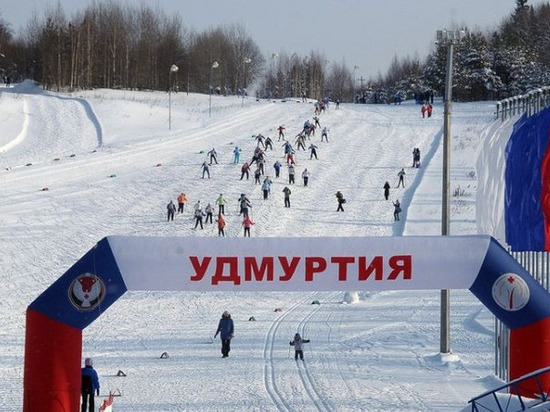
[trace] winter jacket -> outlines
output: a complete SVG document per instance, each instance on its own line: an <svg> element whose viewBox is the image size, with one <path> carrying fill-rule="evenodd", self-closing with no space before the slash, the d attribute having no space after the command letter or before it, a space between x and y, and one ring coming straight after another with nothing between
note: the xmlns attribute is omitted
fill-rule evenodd
<svg viewBox="0 0 550 412"><path fill-rule="evenodd" d="M220 215L217 221L218 223L218 229L224 229L226 225L225 219L224 219L223 215Z"/></svg>
<svg viewBox="0 0 550 412"><path fill-rule="evenodd" d="M227 202L226 198L222 195L220 195L215 202L216 205L225 205Z"/></svg>
<svg viewBox="0 0 550 412"><path fill-rule="evenodd" d="M243 221L242 225L246 228L250 228L251 226L255 224L248 215Z"/></svg>
<svg viewBox="0 0 550 412"><path fill-rule="evenodd" d="M168 212L174 212L176 211L176 207L174 203L172 202L171 202L167 204L167 208Z"/></svg>
<svg viewBox="0 0 550 412"><path fill-rule="evenodd" d="M303 344L308 343L310 343L310 340L300 338L296 338L292 341L290 341L290 345L294 347L296 351L301 350L303 350Z"/></svg>
<svg viewBox="0 0 550 412"><path fill-rule="evenodd" d="M92 366L84 366L86 367L82 368L81 373L82 378L87 377L91 378L92 388L92 393L100 390L100 386L97 372L95 370Z"/></svg>
<svg viewBox="0 0 550 412"><path fill-rule="evenodd" d="M181 193L178 197L177 199L178 203L182 204L181 203L185 204L187 201L187 197L185 193Z"/></svg>
<svg viewBox="0 0 550 412"><path fill-rule="evenodd" d="M232 339L233 338L234 330L234 325L233 320L232 320L230 315L226 316L224 316L220 319L217 330L214 337L216 337L219 333L222 340L228 339Z"/></svg>

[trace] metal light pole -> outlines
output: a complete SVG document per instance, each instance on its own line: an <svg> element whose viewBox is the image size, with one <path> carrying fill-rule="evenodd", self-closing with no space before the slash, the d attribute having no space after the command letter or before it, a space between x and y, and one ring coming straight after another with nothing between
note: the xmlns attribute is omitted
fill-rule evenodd
<svg viewBox="0 0 550 412"><path fill-rule="evenodd" d="M442 207L442 220L441 233L443 237L449 235L450 229L450 152L451 118L452 85L453 65L453 45L466 35L464 30L454 31L441 30L437 32L437 42L447 46L445 94L444 109L443 146ZM440 325L440 353L450 353L450 290L441 290Z"/></svg>
<svg viewBox="0 0 550 412"><path fill-rule="evenodd" d="M252 60L248 57L244 59L243 64L243 80L242 99L242 107L244 107L244 103L246 87L246 68L247 64L251 63Z"/></svg>
<svg viewBox="0 0 550 412"><path fill-rule="evenodd" d="M171 98L172 82L171 77L173 72L174 73L178 73L176 72L180 69L174 64L172 64L170 68L169 77L169 88L168 92L169 96L169 130L171 130Z"/></svg>
<svg viewBox="0 0 550 412"><path fill-rule="evenodd" d="M211 117L211 110L212 92L212 70L219 67L219 63L216 61L214 61L211 66L210 70L209 81L209 117Z"/></svg>

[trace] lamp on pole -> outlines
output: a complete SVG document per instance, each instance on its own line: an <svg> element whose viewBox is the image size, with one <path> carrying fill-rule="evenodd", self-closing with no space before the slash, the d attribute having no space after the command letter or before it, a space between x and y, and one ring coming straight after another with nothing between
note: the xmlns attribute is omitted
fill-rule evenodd
<svg viewBox="0 0 550 412"><path fill-rule="evenodd" d="M247 64L251 63L253 61L248 57L243 60L243 80L242 99L242 107L244 107L244 102L246 91L246 68Z"/></svg>
<svg viewBox="0 0 550 412"><path fill-rule="evenodd" d="M171 98L172 82L172 78L171 80L172 73L176 73L180 69L174 64L172 64L170 68L169 75L169 88L168 92L169 96L169 130L171 130Z"/></svg>
<svg viewBox="0 0 550 412"><path fill-rule="evenodd" d="M219 63L216 61L214 61L211 66L210 70L209 81L209 117L211 117L211 109L212 91L212 70L219 67Z"/></svg>
<svg viewBox="0 0 550 412"><path fill-rule="evenodd" d="M459 42L467 33L463 30L452 31L440 30L437 33L437 43L442 44L447 47L445 92L444 109L443 146L442 206L442 221L441 232L442 236L447 236L450 231L450 141L451 119L452 84L453 66L453 46ZM450 353L450 290L441 290L440 325L440 353Z"/></svg>

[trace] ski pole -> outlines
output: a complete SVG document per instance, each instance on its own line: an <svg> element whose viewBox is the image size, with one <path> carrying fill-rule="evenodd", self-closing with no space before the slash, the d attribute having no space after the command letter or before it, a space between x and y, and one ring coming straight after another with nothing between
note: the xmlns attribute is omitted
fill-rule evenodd
<svg viewBox="0 0 550 412"><path fill-rule="evenodd" d="M289 350L287 359L290 359L291 348L289 344Z"/></svg>

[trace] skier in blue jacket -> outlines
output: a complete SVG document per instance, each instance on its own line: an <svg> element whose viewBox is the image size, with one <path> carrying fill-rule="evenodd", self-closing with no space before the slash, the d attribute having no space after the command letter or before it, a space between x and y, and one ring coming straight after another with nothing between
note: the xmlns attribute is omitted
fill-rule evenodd
<svg viewBox="0 0 550 412"><path fill-rule="evenodd" d="M217 330L214 336L215 338L219 333L221 338L222 348L221 346L222 357L225 358L229 356L230 348L230 343L234 333L234 324L230 314L228 311L224 311L220 320L218 326Z"/></svg>

